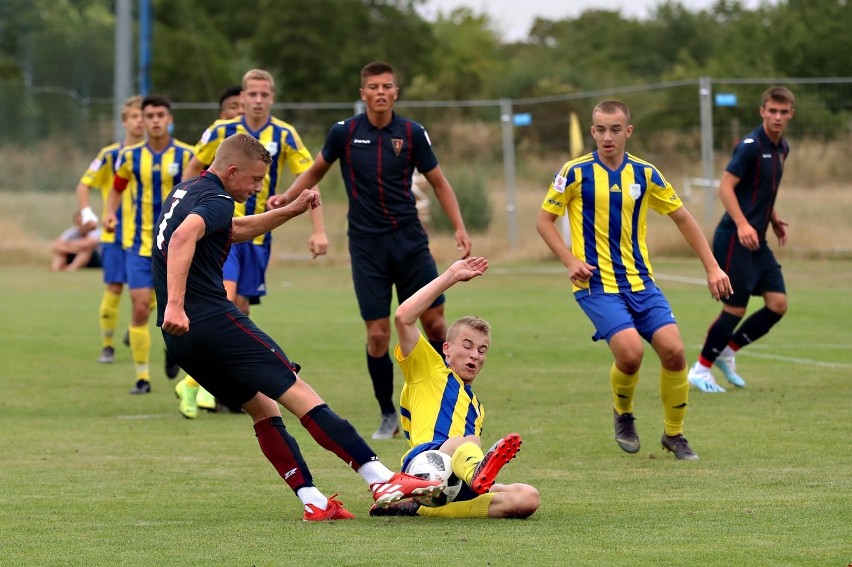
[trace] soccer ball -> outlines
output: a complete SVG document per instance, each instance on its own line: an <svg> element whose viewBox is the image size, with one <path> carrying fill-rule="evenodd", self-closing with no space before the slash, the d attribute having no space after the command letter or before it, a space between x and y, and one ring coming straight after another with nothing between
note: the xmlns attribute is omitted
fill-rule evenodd
<svg viewBox="0 0 852 567"><path fill-rule="evenodd" d="M454 500L461 490L462 481L453 473L450 456L438 450L427 450L419 454L411 460L405 472L424 479L446 483L446 488L436 497L414 498L418 503L428 507L435 507L442 506Z"/></svg>

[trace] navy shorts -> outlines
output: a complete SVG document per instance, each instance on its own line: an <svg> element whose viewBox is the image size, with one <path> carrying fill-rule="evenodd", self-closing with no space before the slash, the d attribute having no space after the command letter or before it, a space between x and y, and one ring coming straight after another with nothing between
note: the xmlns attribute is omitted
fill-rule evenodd
<svg viewBox="0 0 852 567"><path fill-rule="evenodd" d="M716 230L713 240L713 253L721 268L728 274L734 293L727 298L721 298L725 304L735 307L746 307L751 296L761 296L767 292L787 293L780 265L765 240L761 241L758 250L752 251L740 244L737 233Z"/></svg>
<svg viewBox="0 0 852 567"><path fill-rule="evenodd" d="M252 303L259 303L261 296L266 295L265 276L269 261L269 245L259 246L250 241L237 243L232 245L228 256L223 266L223 280L237 282L237 294L252 299Z"/></svg>
<svg viewBox="0 0 852 567"><path fill-rule="evenodd" d="M125 251L120 243L104 243L101 247L102 253L101 253L103 268L103 281L107 284L123 284L127 283L126 267L125 260Z"/></svg>
<svg viewBox="0 0 852 567"><path fill-rule="evenodd" d="M628 328L635 328L642 337L650 343L655 332L664 326L676 323L671 307L662 292L654 285L643 291L626 293L602 293L581 295L580 291L576 295L579 305L595 326L596 333L592 338L593 342L604 338L608 343L614 334Z"/></svg>
<svg viewBox="0 0 852 567"><path fill-rule="evenodd" d="M295 383L298 366L289 360L280 346L235 307L225 313L191 323L189 333L179 336L163 332L164 342L169 352L182 369L195 379L216 398L229 406L240 406L260 392L272 399L277 399Z"/></svg>
<svg viewBox="0 0 852 567"><path fill-rule="evenodd" d="M437 268L428 246L428 238L422 225L414 223L409 226L377 236L349 236L349 247L353 281L362 319L368 321L390 317L392 287L396 287L397 299L400 304L422 287L437 277ZM431 308L443 304L445 300L443 293L432 303Z"/></svg>

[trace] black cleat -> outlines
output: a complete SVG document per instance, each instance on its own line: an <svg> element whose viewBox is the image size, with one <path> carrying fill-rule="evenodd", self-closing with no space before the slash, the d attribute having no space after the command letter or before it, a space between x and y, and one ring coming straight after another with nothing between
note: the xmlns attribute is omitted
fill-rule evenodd
<svg viewBox="0 0 852 567"><path fill-rule="evenodd" d="M115 357L114 348L108 346L103 348L100 356L97 362L104 364L110 364L114 362Z"/></svg>
<svg viewBox="0 0 852 567"><path fill-rule="evenodd" d="M640 441L634 425L635 419L632 413L625 413L620 415L613 409L614 420L615 440L620 448L624 451L632 454L640 451Z"/></svg>
<svg viewBox="0 0 852 567"><path fill-rule="evenodd" d="M687 441L681 434L670 436L663 434L661 441L663 449L673 452L678 460L699 460L699 456L692 450Z"/></svg>
<svg viewBox="0 0 852 567"><path fill-rule="evenodd" d="M131 389L129 393L134 395L141 394L146 394L151 392L151 386L149 381L140 379L136 383L133 389Z"/></svg>
<svg viewBox="0 0 852 567"><path fill-rule="evenodd" d="M165 359L164 366L166 376L170 379L176 378L180 372L180 368L178 364L171 356L166 348L164 351L165 354L164 359Z"/></svg>
<svg viewBox="0 0 852 567"><path fill-rule="evenodd" d="M386 507L382 507L377 504L373 505L369 512L369 516L416 516L421 504L413 500L403 500L398 502L391 504Z"/></svg>

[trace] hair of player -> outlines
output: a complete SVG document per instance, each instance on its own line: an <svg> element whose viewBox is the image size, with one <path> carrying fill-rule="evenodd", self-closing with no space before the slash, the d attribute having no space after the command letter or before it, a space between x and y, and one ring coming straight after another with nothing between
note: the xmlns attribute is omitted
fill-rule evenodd
<svg viewBox="0 0 852 567"><path fill-rule="evenodd" d="M389 73L395 77L395 73L391 65L383 61L374 61L369 63L363 67L360 74L362 87L365 85L368 78L382 74Z"/></svg>
<svg viewBox="0 0 852 567"><path fill-rule="evenodd" d="M244 133L236 133L226 138L220 145L216 152L213 165L218 170L224 171L229 165L236 164L242 164L247 162L262 161L267 165L272 164L272 156L263 144L254 137Z"/></svg>
<svg viewBox="0 0 852 567"><path fill-rule="evenodd" d="M593 123L595 113L600 112L606 114L613 114L622 111L625 115L627 124L631 124L631 118L629 108L623 102L616 100L606 100L597 104L592 111L592 115Z"/></svg>
<svg viewBox="0 0 852 567"><path fill-rule="evenodd" d="M272 91L275 92L275 81L270 73L261 69L251 69L244 74L241 84L243 90L247 88L247 84L249 80L267 81L270 85Z"/></svg>
<svg viewBox="0 0 852 567"><path fill-rule="evenodd" d="M147 106L166 107L171 113L171 101L167 96L159 94L150 94L145 96L141 104L141 109L144 110Z"/></svg>
<svg viewBox="0 0 852 567"><path fill-rule="evenodd" d="M788 88L781 86L773 86L763 92L761 105L765 108L766 103L771 100L778 103L785 104L789 104L794 107L795 105L795 98L792 92Z"/></svg>
<svg viewBox="0 0 852 567"><path fill-rule="evenodd" d="M242 86L235 84L226 88L219 98L219 111L221 112L223 109L223 105L227 99L235 96L239 96L242 91Z"/></svg>
<svg viewBox="0 0 852 567"><path fill-rule="evenodd" d="M465 316L452 323L447 332L446 342L452 342L457 337L463 326L483 333L490 339L491 327L487 321L481 318L474 316Z"/></svg>
<svg viewBox="0 0 852 567"><path fill-rule="evenodd" d="M141 104L143 99L141 95L133 95L125 100L123 104L121 115L121 120L126 120L128 114L131 109L141 110Z"/></svg>

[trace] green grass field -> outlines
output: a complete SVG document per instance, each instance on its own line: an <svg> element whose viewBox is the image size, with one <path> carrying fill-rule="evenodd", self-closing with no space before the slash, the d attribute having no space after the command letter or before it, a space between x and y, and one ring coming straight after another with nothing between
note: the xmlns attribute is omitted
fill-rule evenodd
<svg viewBox="0 0 852 567"><path fill-rule="evenodd" d="M335 457L319 448L289 413L284 421L300 443L320 489L336 493L358 517L354 522L303 524L299 502L261 455L247 416L205 414L190 422L179 416L172 383L164 377L158 330L153 330L153 394L134 398L127 393L134 380L129 350L119 343L115 365L98 365L97 308L102 288L97 271L53 275L40 268L3 266L0 277L4 308L0 326L0 565L141 565L305 566L314 565L558 565L845 566L852 563L852 345L850 263L787 261L789 315L763 341L742 351L737 364L749 387L723 394L692 392L685 433L702 460L679 463L661 450L662 412L658 396L658 360L648 348L634 408L643 445L637 456L620 452L613 440L608 370L611 358L605 345L589 341L593 329L569 295L564 275L552 264L493 264L487 276L449 291L448 319L476 312L494 325L492 351L475 388L488 413L484 435L486 444L512 430L522 434L523 450L501 475L502 482L526 481L541 490L542 507L527 521L380 519L367 516L372 499L363 481ZM302 376L367 438L379 421L365 368L363 332L346 267L297 263L270 270L270 294L252 315L303 367ZM717 307L702 286L670 280L666 276L701 277L698 261L657 261L655 267L680 324L691 364ZM372 443L384 462L395 468L406 443L401 439ZM129 303L123 298L121 325L127 322Z"/></svg>

